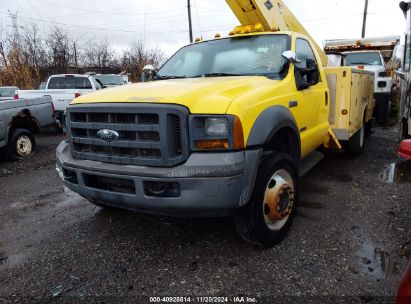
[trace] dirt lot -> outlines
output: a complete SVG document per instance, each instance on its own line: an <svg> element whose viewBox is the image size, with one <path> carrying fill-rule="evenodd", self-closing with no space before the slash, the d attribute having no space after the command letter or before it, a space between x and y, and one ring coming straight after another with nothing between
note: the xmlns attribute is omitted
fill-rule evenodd
<svg viewBox="0 0 411 304"><path fill-rule="evenodd" d="M63 187L54 169L54 151L62 136L57 133L38 137L38 152L30 159L18 162L0 162L0 303L22 302L70 302L80 300L98 302L149 302L149 296L255 296L260 302L319 303L393 303L399 280L411 253L411 165L406 163L394 167L396 145L394 129L377 129L368 141L365 153L359 157L331 154L303 179L301 206L289 237L276 248L262 250L244 242L236 233L232 219L181 219L138 214L124 211L103 211Z"/></svg>

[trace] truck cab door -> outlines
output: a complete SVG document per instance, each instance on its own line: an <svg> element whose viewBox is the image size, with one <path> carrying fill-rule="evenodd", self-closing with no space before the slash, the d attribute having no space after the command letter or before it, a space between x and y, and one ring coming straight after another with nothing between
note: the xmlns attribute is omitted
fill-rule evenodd
<svg viewBox="0 0 411 304"><path fill-rule="evenodd" d="M295 78L297 90L297 98L300 115L299 124L302 147L302 156L306 155L321 145L324 139L327 134L329 125L328 120L328 88L324 79L322 80L317 59L309 42L302 38L297 38L295 42L295 49L299 62L295 64Z"/></svg>

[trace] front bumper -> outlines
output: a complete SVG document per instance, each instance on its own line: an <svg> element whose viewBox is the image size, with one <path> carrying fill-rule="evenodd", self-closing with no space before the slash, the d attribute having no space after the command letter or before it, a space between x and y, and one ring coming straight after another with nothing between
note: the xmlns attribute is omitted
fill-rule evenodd
<svg viewBox="0 0 411 304"><path fill-rule="evenodd" d="M70 149L68 142L64 141L58 146L56 153L57 159L57 169L66 186L73 191L89 200L120 208L151 213L181 216L222 216L234 213L237 208L248 202L252 192L259 161L262 151L258 150L224 153L193 153L184 164L171 168L161 168L126 165L120 165L95 161L76 159L71 156ZM166 196L157 195L147 190L147 184L160 184L177 185L178 189ZM101 179L111 184L110 188L98 182L89 183L90 177L95 181Z"/></svg>
<svg viewBox="0 0 411 304"><path fill-rule="evenodd" d="M380 103L389 102L391 97L390 93L388 92L389 93L384 92L386 93L374 93L374 97L377 104Z"/></svg>

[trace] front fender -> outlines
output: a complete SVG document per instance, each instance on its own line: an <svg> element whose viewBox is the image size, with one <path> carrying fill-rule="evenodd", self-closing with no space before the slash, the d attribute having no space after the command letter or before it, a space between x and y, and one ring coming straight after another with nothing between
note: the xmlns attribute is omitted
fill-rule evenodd
<svg viewBox="0 0 411 304"><path fill-rule="evenodd" d="M301 145L298 127L294 117L289 109L283 106L277 105L268 108L261 113L257 118L252 128L247 141L247 147L261 146L271 141L275 135L282 129L287 128L292 129L298 139L299 146Z"/></svg>

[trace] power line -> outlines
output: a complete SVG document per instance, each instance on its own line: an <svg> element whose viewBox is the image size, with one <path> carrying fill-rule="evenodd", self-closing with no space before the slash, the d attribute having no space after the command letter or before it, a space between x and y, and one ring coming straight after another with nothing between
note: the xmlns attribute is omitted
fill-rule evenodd
<svg viewBox="0 0 411 304"><path fill-rule="evenodd" d="M140 16L145 13L123 13L103 11L93 10L75 7L70 6L51 2L42 0L36 0L36 1L47 4L52 5L56 5L62 7L67 8L78 11L83 11L91 13L105 14L110 15L130 16ZM153 7L153 10L158 11L158 8ZM165 9L167 8L165 7L161 7ZM176 8L174 5L173 8ZM168 11L170 10L169 8Z"/></svg>
<svg viewBox="0 0 411 304"><path fill-rule="evenodd" d="M41 19L24 16L19 15L18 17L24 19L36 21L51 24L65 26L81 28L92 30L108 31L115 32L130 33L143 35L143 31L124 30L118 29L114 29L95 27L86 26L80 25L70 24L58 22ZM189 31L185 30L176 30L172 31L148 32L151 34L160 34L179 33L186 33ZM1 15L4 15L9 16L9 13L4 12L0 12ZM210 32L215 31L220 29L211 29L204 32Z"/></svg>
<svg viewBox="0 0 411 304"><path fill-rule="evenodd" d="M200 22L200 20L197 7L197 1L195 0L194 1L195 8L197 20L200 34L200 38L202 36L202 32Z"/></svg>

